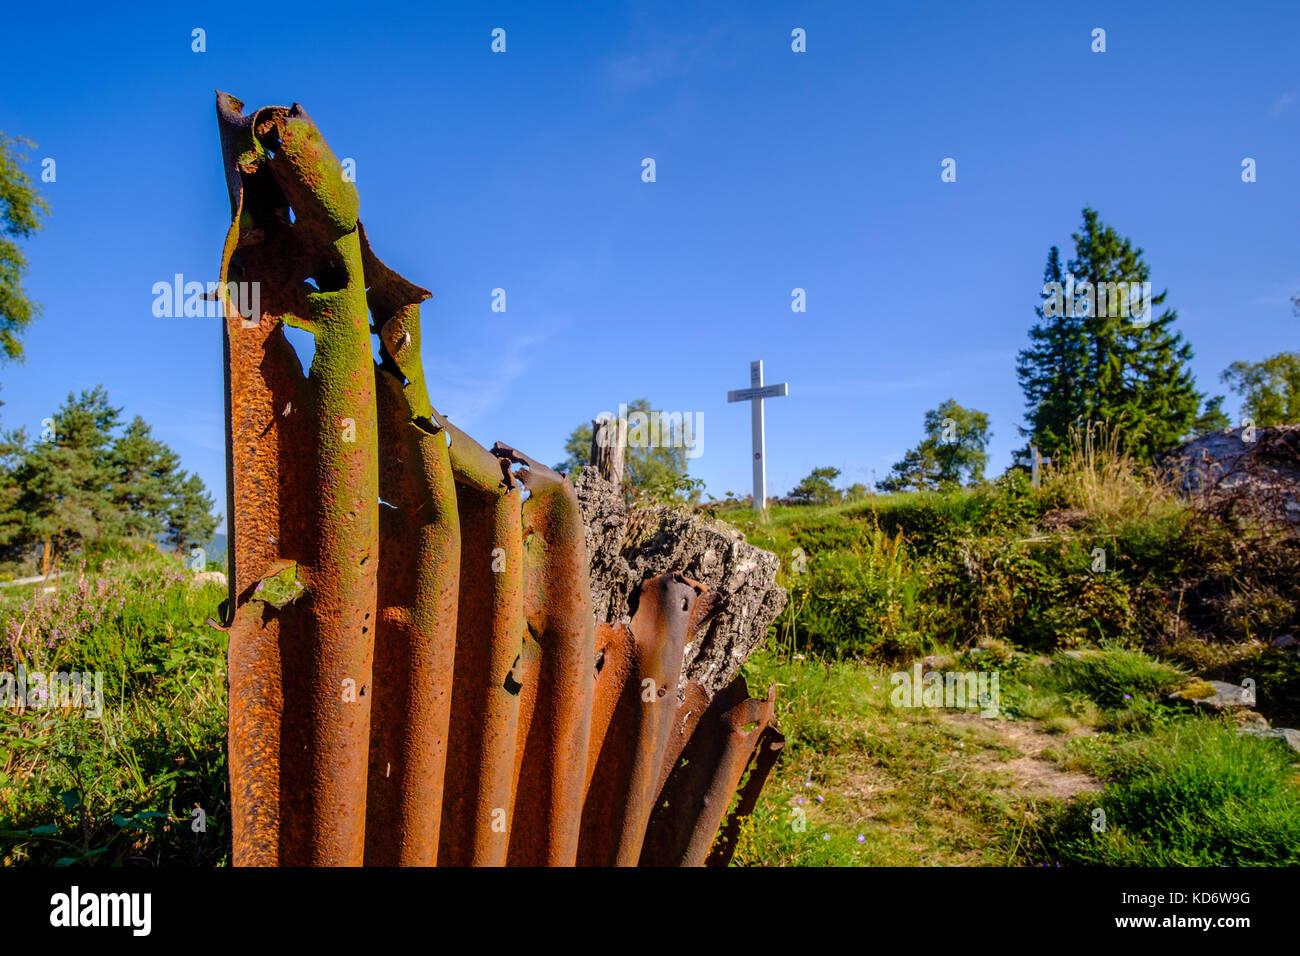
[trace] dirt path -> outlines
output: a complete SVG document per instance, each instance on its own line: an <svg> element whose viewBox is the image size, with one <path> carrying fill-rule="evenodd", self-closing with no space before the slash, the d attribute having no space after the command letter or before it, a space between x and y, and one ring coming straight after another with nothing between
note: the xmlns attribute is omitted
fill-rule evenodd
<svg viewBox="0 0 1300 956"><path fill-rule="evenodd" d="M975 758L975 768L981 771L1010 773L1014 787L1035 798L1071 799L1083 793L1093 793L1102 790L1103 782L1085 773L1064 770L1041 755L1049 748L1076 737L1093 735L1091 731L1080 729L1065 735L1048 734L1033 721L1006 721L987 719L972 713L945 713L943 721L960 727L974 729L991 742L1019 753L1019 757L1007 759L992 753L982 753Z"/></svg>

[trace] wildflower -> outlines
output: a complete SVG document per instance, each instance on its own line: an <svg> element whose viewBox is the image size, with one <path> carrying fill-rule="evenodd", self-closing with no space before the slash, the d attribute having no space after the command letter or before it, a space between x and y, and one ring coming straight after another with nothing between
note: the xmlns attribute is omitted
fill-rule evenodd
<svg viewBox="0 0 1300 956"><path fill-rule="evenodd" d="M831 838L831 834L827 833L823 835L823 840L828 842Z"/></svg>
<svg viewBox="0 0 1300 956"><path fill-rule="evenodd" d="M865 843L865 836L862 834L857 834L857 843Z"/></svg>
<svg viewBox="0 0 1300 956"><path fill-rule="evenodd" d="M824 796L818 794L817 799L818 803L823 803L824 801Z"/></svg>
<svg viewBox="0 0 1300 956"><path fill-rule="evenodd" d="M1125 694L1124 697L1125 700L1130 700L1132 699L1132 695L1130 694Z"/></svg>

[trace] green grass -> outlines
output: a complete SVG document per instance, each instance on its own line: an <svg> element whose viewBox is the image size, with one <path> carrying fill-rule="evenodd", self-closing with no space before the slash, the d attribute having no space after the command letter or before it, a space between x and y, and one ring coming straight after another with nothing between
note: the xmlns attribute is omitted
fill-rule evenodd
<svg viewBox="0 0 1300 956"><path fill-rule="evenodd" d="M860 866L1003 865L1032 862L1023 854L1023 834L1046 806L1007 787L997 772L997 762L1013 754L995 735L946 721L942 712L893 708L889 669L862 663L783 659L771 651L759 651L746 666L747 681L755 688L778 684L778 719L788 742L737 850L736 865Z"/></svg>
<svg viewBox="0 0 1300 956"><path fill-rule="evenodd" d="M55 595L7 595L0 607L0 629L13 638L0 648L0 669L13 672L20 662L29 670L104 671L105 700L98 720L68 709L0 710L0 862L7 864L217 864L229 859L228 783L225 762L225 635L204 624L225 594L215 585L192 587L169 558L149 553L109 566L92 580L65 574ZM196 832L195 807L206 813L205 832Z"/></svg>
<svg viewBox="0 0 1300 956"><path fill-rule="evenodd" d="M897 708L890 704L890 668L858 662L797 659L762 650L745 667L752 688L778 684L778 718L788 744L738 845L736 865L857 866L1102 864L1106 865L1292 865L1300 852L1300 810L1296 755L1277 741L1238 736L1233 726L1163 703L1163 693L1187 680L1183 671L1139 652L1111 647L1077 660L1061 655L1047 661L997 646L972 654L949 653L941 658L940 668L997 670L1001 677L1002 720L982 722L952 720L951 710ZM1062 736L1038 758L1062 771L1086 774L1105 785L1101 793L1083 792L1073 800L1036 797L1004 768L1021 755L1004 733L1014 726L1029 726ZM1104 833L1091 830L1099 808L1107 815Z"/></svg>
<svg viewBox="0 0 1300 956"><path fill-rule="evenodd" d="M1003 709L1008 715L1047 722L1049 728L1063 732L1082 726L1111 730L1144 728L1167 722L1182 711L1164 702L1163 696L1187 682L1189 676L1185 670L1136 650L1115 647L1057 654L1049 659L1022 665L1002 684Z"/></svg>
<svg viewBox="0 0 1300 956"><path fill-rule="evenodd" d="M1296 755L1279 742L1240 736L1230 724L1205 718L1190 718L1122 744L1114 754L1093 755L1095 768L1106 771L1115 779L1094 804L1063 809L1042 831L1042 851L1064 863L1118 866L1294 866L1300 863L1300 792L1296 779ZM1104 830L1094 832L1095 808L1104 811Z"/></svg>

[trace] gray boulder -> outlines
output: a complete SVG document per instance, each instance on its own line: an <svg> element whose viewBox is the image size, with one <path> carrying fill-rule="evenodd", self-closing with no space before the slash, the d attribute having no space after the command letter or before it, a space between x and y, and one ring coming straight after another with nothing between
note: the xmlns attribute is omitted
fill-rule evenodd
<svg viewBox="0 0 1300 956"><path fill-rule="evenodd" d="M1253 707L1255 702L1252 693L1241 686L1217 680L1197 681L1188 687L1170 694L1168 699L1188 703L1212 710L1222 711Z"/></svg>
<svg viewBox="0 0 1300 956"><path fill-rule="evenodd" d="M1190 440L1160 459L1161 467L1185 496L1215 507L1293 529L1300 529L1300 425L1279 425L1252 429L1235 428L1205 434Z"/></svg>
<svg viewBox="0 0 1300 956"><path fill-rule="evenodd" d="M1279 739L1285 742L1291 749L1300 752L1300 731L1288 728L1273 728L1250 725L1239 729L1239 734L1269 739Z"/></svg>

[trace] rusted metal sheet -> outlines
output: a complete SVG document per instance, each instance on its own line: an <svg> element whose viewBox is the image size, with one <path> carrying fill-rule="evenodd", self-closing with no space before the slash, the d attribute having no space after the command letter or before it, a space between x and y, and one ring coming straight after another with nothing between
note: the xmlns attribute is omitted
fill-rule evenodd
<svg viewBox="0 0 1300 956"><path fill-rule="evenodd" d="M706 863L720 825L728 813L733 795L756 753L760 759L755 771L759 787L784 740L774 728L774 687L765 699L751 699L743 677L738 677L709 702L668 775L648 828L639 864L653 866L700 866ZM752 809L752 801L748 806L738 806L734 815L737 822ZM730 858L730 849L724 851L714 862L725 863ZM760 751L760 743L766 743L766 751Z"/></svg>
<svg viewBox="0 0 1300 956"><path fill-rule="evenodd" d="M221 625L229 630L229 743L235 865L616 865L725 862L779 748L772 699L750 700L740 680L712 699L696 684L681 685L683 648L718 605L702 586L675 573L647 579L628 624L596 624L591 607L582 517L569 480L507 445L484 449L432 408L421 361L420 303L430 296L376 258L357 215L357 191L302 107L268 107L247 115L238 99L218 93L217 111L233 217L222 256L231 575ZM305 372L283 332L288 325L313 334L316 354ZM291 568L297 589L273 598L264 583ZM226 283L254 284L250 297Z"/></svg>
<svg viewBox="0 0 1300 956"><path fill-rule="evenodd" d="M521 683L516 664L524 650L523 581L521 498L518 484L499 459L448 423L462 534L456 661L453 680L453 712L457 715L450 728L447 782L441 813L443 824L440 861L448 865L502 865L506 862L515 797L515 762Z"/></svg>
<svg viewBox="0 0 1300 956"><path fill-rule="evenodd" d="M602 739L593 739L594 769L583 815L583 848L578 861L588 865L636 865L649 816L659 791L661 771L676 718L678 685L693 607L703 587L679 574L654 577L641 584L636 611L629 626L630 639L614 642L598 680L599 696L615 699Z"/></svg>

